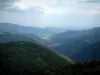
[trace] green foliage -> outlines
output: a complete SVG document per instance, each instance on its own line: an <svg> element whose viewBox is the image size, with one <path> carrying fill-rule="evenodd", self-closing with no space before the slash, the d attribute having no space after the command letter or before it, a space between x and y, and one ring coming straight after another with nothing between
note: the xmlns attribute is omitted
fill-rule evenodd
<svg viewBox="0 0 100 75"><path fill-rule="evenodd" d="M57 67L57 66L65 64L68 64L68 61L70 61L60 56L61 55L57 53L46 47L39 45L35 43L30 42L26 42L20 41L21 42L17 42L1 43L0 46L0 58L1 56L0 62L1 66L0 70L2 71L0 75L39 75L43 74L44 75L45 71L46 70Z"/></svg>
<svg viewBox="0 0 100 75"><path fill-rule="evenodd" d="M72 60L71 59L67 57L62 54L59 54L59 56L62 56L60 57L67 59L65 60L72 64L74 64Z"/></svg>
<svg viewBox="0 0 100 75"><path fill-rule="evenodd" d="M52 70L48 70L50 71L46 72L46 75L100 75L100 61L87 61L85 62L78 62L74 64L67 65L63 66L60 66Z"/></svg>

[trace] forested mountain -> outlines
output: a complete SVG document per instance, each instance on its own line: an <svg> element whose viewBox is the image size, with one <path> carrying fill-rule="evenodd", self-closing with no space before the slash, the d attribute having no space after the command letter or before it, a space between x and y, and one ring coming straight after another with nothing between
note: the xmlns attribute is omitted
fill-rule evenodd
<svg viewBox="0 0 100 75"><path fill-rule="evenodd" d="M73 63L72 60L60 54L55 52L52 50L48 48L47 44L48 42L46 40L42 39L39 37L31 33L22 32L16 31L16 28L15 31L12 29L8 29L11 28L6 26L5 25L4 29L1 29L0 34L0 55L1 59L0 60L0 64L2 65L0 69L2 71L1 74L2 75L19 75L17 74L22 75L38 75L42 74L44 75L45 71L49 69L53 68L57 66L66 64L71 63ZM18 25L13 25L16 26ZM11 27L13 28L13 26ZM5 28L7 27L7 29Z"/></svg>
<svg viewBox="0 0 100 75"><path fill-rule="evenodd" d="M19 41L21 42L14 42L4 43L0 43L0 59L1 57L0 62L1 67L0 69L1 73L0 71L1 74L0 75L44 75L44 72L49 69L54 68L60 65L68 64L69 63L74 63L71 61L72 60L68 58L63 56L64 55L60 55L60 54L53 51L46 47L44 47L35 43L29 42Z"/></svg>
<svg viewBox="0 0 100 75"><path fill-rule="evenodd" d="M72 59L75 61L81 61L94 60L100 60L100 41L96 41L98 42L90 43L92 44L88 45L80 50L80 51L72 55Z"/></svg>
<svg viewBox="0 0 100 75"><path fill-rule="evenodd" d="M100 27L95 27L97 28L94 28L86 30L80 30L70 31L62 33L56 35L51 37L51 41L54 42L51 44L55 43L53 44L59 44L55 46L51 45L53 46L49 46L51 47L58 52L59 52L65 55L70 57L71 56L76 53L82 49L86 46L92 43L100 40Z"/></svg>

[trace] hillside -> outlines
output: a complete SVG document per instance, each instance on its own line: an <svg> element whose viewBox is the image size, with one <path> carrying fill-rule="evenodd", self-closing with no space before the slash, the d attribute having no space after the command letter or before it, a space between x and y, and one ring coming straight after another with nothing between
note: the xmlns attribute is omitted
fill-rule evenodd
<svg viewBox="0 0 100 75"><path fill-rule="evenodd" d="M21 41L19 42L14 42L4 43L0 43L0 55L1 59L0 60L1 66L0 71L1 69L0 75L44 75L44 71L49 69L54 68L60 65L69 64L67 63L72 63L72 62L69 58L65 57L64 56L57 53L46 47L44 47L35 43L29 42L25 42Z"/></svg>
<svg viewBox="0 0 100 75"><path fill-rule="evenodd" d="M75 61L80 61L93 60L100 60L100 41L98 41L93 43L89 45L88 45L80 50L80 51L72 55L72 59Z"/></svg>
<svg viewBox="0 0 100 75"><path fill-rule="evenodd" d="M44 75L100 75L100 61L86 61L84 62L76 62L78 63L68 65L60 66L51 70L46 71L46 74Z"/></svg>
<svg viewBox="0 0 100 75"><path fill-rule="evenodd" d="M55 35L51 37L52 45L52 46L49 46L58 52L70 57L71 56L79 51L86 46L92 43L100 40L100 32L99 34L100 30L100 27L96 27L98 28L94 28L86 30L81 30L77 31L79 30L74 30L62 33ZM53 43L54 45L55 43L59 45L54 46L53 47Z"/></svg>

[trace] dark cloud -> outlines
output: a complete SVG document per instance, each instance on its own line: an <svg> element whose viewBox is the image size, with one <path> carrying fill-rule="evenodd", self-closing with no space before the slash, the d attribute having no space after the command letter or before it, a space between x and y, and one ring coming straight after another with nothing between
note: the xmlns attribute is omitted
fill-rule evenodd
<svg viewBox="0 0 100 75"><path fill-rule="evenodd" d="M82 0L79 2L91 3L100 3L100 0Z"/></svg>
<svg viewBox="0 0 100 75"><path fill-rule="evenodd" d="M0 10L2 10L12 12L19 12L30 13L34 13L32 12L39 14L40 14L44 13L43 9L40 7L39 6L33 7L26 9L25 10L15 6L11 6L16 2L21 0L0 0Z"/></svg>
<svg viewBox="0 0 100 75"><path fill-rule="evenodd" d="M13 7L4 9L5 11L14 12L27 13L39 14L43 14L44 12L44 10L40 7L34 6L36 7L25 8L27 9L22 9L17 7Z"/></svg>
<svg viewBox="0 0 100 75"><path fill-rule="evenodd" d="M14 2L18 1L20 0L0 0L0 9L3 9L7 7L11 7L12 6Z"/></svg>
<svg viewBox="0 0 100 75"><path fill-rule="evenodd" d="M14 12L25 12L25 11L15 7L13 8L8 8L4 9L5 11Z"/></svg>

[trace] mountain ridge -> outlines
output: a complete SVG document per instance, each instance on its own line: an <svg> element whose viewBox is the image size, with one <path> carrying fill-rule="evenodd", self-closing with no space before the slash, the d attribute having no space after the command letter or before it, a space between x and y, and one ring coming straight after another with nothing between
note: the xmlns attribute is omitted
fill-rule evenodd
<svg viewBox="0 0 100 75"><path fill-rule="evenodd" d="M39 75L43 73L44 73L44 71L55 67L61 65L67 64L71 62L70 61L67 57L66 59L57 53L46 47L41 46L35 43L29 42L19 41L21 42L12 42L4 43L0 43L0 56L2 57L0 61L1 65L2 65L0 69L1 69L2 72L0 73L4 74L17 75L21 73L21 75Z"/></svg>
<svg viewBox="0 0 100 75"><path fill-rule="evenodd" d="M76 53L86 46L94 42L99 41L100 41L100 32L99 34L100 30L100 27L96 27L88 30L77 31L75 33L74 31L70 32L69 33L67 32L61 34L61 33L52 37L51 38L52 44L55 43L59 43L59 45L57 46L51 46L49 47L53 47L51 48L58 52L65 55L65 56L69 56L69 57L73 55L75 53ZM67 33L68 33L69 34L65 34ZM63 35L65 36L62 36ZM73 37L70 37L71 36Z"/></svg>
<svg viewBox="0 0 100 75"><path fill-rule="evenodd" d="M29 34L34 34L38 36L49 36L53 35L60 32L58 32L59 29L55 31L53 30L51 31L50 29L46 28L42 28L30 26L26 26L17 24L9 23L0 23L0 32L4 32L17 33L22 33L26 34L24 33ZM11 28L12 28L12 29L11 30Z"/></svg>

